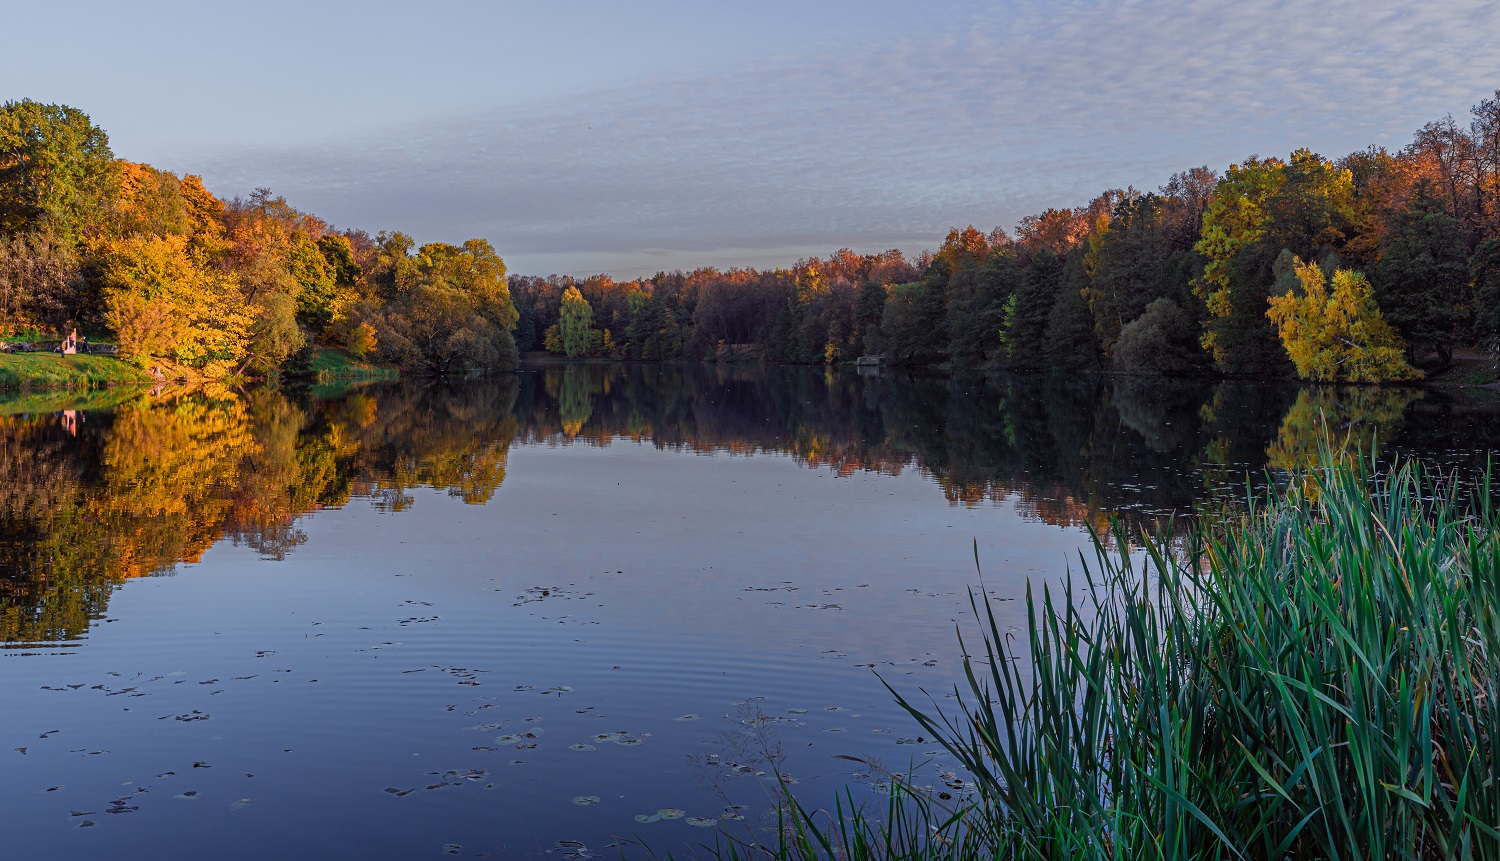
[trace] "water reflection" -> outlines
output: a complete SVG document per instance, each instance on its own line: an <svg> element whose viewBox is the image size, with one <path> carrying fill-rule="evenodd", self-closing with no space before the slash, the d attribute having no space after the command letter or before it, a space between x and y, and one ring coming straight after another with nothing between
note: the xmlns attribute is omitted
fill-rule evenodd
<svg viewBox="0 0 1500 861"><path fill-rule="evenodd" d="M1320 423L1326 421L1355 439L1471 465L1482 464L1500 417L1493 401L1434 391L1286 386L1223 382L1012 376L998 378L855 374L820 369L735 366L553 366L472 384L392 384L333 396L260 392L102 394L80 403L36 395L0 401L0 641L18 643L77 639L103 611L114 584L171 571L225 538L279 560L307 540L299 521L316 510L360 501L396 513L413 506L413 487L439 487L473 505L488 502L501 486L514 444L619 444L622 440L701 452L786 453L805 465L838 473L922 471L955 506L1004 501L1049 524L1099 526L1111 515L1139 518L1186 514L1239 495L1247 477L1304 464L1316 452Z"/></svg>

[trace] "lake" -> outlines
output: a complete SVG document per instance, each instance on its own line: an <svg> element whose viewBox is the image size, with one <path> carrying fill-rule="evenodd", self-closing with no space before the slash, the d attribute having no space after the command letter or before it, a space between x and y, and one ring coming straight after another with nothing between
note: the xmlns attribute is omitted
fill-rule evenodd
<svg viewBox="0 0 1500 861"><path fill-rule="evenodd" d="M750 366L570 366L527 367L517 375L451 384L414 381L342 390L0 395L0 781L8 856L17 858L616 857L636 838L682 857L726 834L750 840L775 823L778 774L813 805L845 792L878 805L893 773L961 795L963 777L895 704L886 687L945 706L962 666L955 630L969 624L969 589L985 590L1012 631L1024 624L1027 582L1058 584L1112 516L1142 526L1233 512L1247 492L1310 462L1326 419L1336 435L1465 475L1484 465L1500 432L1500 400L1492 392L1040 376L973 377Z"/></svg>

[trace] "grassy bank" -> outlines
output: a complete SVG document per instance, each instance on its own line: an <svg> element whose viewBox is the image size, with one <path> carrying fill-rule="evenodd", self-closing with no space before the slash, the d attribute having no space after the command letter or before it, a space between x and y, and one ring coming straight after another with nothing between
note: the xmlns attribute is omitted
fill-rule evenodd
<svg viewBox="0 0 1500 861"><path fill-rule="evenodd" d="M96 355L63 355L52 353L19 353L15 354L0 354L0 388L86 388L112 385L149 383L153 380L149 375L137 368L113 357Z"/></svg>
<svg viewBox="0 0 1500 861"><path fill-rule="evenodd" d="M310 365L310 376L318 382L327 382L337 380L367 380L396 379L399 375L398 369L364 362L355 358L343 350L331 348L318 349Z"/></svg>
<svg viewBox="0 0 1500 861"><path fill-rule="evenodd" d="M923 729L968 768L975 789L969 801L943 801L918 787L906 787L882 818L812 814L792 801L780 844L767 847L732 844L723 855L790 858L1267 859L1500 858L1500 558L1500 514L1491 506L1488 482L1470 495L1420 473L1413 463L1376 477L1368 466L1325 455L1321 469L1225 528L1195 527L1184 545L1147 537L1141 552L1125 557L1096 544L1095 561L1060 589L1028 590L1029 630L1013 645L981 597L973 601L984 639L964 649L966 678L956 710L897 697ZM1120 534L1116 548L1142 538Z"/></svg>

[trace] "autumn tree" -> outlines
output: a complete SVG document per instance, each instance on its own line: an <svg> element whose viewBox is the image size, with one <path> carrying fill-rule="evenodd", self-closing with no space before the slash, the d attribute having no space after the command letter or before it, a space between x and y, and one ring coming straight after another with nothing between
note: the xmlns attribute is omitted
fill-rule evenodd
<svg viewBox="0 0 1500 861"><path fill-rule="evenodd" d="M88 285L83 276L79 259L72 245L50 231L38 230L0 236L0 334L31 327L44 327L57 331L78 317L88 299Z"/></svg>
<svg viewBox="0 0 1500 861"><path fill-rule="evenodd" d="M1295 151L1288 160L1252 158L1239 165L1231 166L1216 188L1203 217L1202 237L1195 247L1206 261L1196 292L1208 307L1209 319L1203 341L1221 371L1232 374L1278 374L1284 361L1264 312L1275 278L1272 268L1282 249L1306 259L1319 259L1342 248L1350 234L1354 192L1352 173L1304 149Z"/></svg>
<svg viewBox="0 0 1500 861"><path fill-rule="evenodd" d="M594 351L602 341L601 333L593 327L593 310L576 287L570 287L563 293L558 326L558 337L562 352L570 358L582 357Z"/></svg>
<svg viewBox="0 0 1500 861"><path fill-rule="evenodd" d="M9 101L0 106L0 234L46 227L65 240L77 239L84 225L93 219L109 190L113 173L113 157L106 134L80 110L62 105L47 105L30 100Z"/></svg>
<svg viewBox="0 0 1500 861"><path fill-rule="evenodd" d="M232 370L242 357L255 317L244 301L234 276L204 265L189 252L187 237L172 235L161 237L128 237L103 248L100 261L105 273L105 320L116 334L121 357L146 368L158 363L181 366L192 373L212 377Z"/></svg>
<svg viewBox="0 0 1500 861"><path fill-rule="evenodd" d="M1337 268L1330 283L1319 265L1298 260L1294 269L1299 288L1271 298L1267 316L1277 325L1281 340L1301 379L1325 382L1377 382L1420 379L1422 374L1404 361L1405 346L1393 328L1382 317L1374 299L1373 290L1363 273Z"/></svg>
<svg viewBox="0 0 1500 861"><path fill-rule="evenodd" d="M410 244L394 237L386 243L383 277L390 279L384 289L388 298L377 319L377 354L389 361L442 374L460 368L471 370L513 370L520 361L512 333L518 317L505 284L505 264L486 240L472 239L459 246L442 243L423 245L415 255L404 254Z"/></svg>

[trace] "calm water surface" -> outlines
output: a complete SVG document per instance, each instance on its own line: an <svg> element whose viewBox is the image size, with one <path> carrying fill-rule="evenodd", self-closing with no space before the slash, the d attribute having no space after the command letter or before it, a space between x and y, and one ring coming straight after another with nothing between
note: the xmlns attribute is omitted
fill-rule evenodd
<svg viewBox="0 0 1500 861"><path fill-rule="evenodd" d="M845 788L878 800L884 775L835 756L852 755L938 782L950 764L895 706L881 682L949 704L977 551L1004 625L1021 625L1027 579L1056 582L1111 514L1140 522L1210 514L1235 504L1246 484L1303 464L1316 448L1319 415L1354 437L1461 472L1483 464L1500 427L1500 405L1484 394L1026 377L952 379L781 369L547 367L477 384L398 384L343 392L106 394L81 404L38 395L0 399L0 772L7 858L564 857L563 840L616 856L622 837L683 854L724 832L752 837L774 817L772 763L813 803Z"/></svg>

